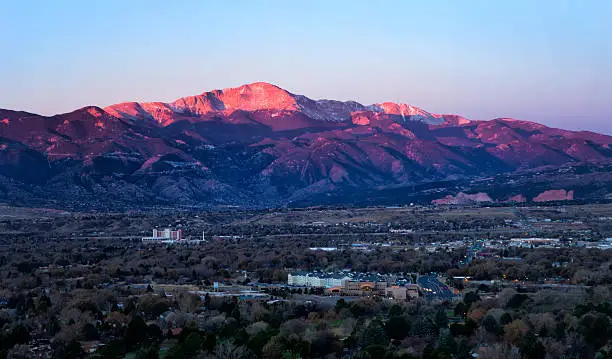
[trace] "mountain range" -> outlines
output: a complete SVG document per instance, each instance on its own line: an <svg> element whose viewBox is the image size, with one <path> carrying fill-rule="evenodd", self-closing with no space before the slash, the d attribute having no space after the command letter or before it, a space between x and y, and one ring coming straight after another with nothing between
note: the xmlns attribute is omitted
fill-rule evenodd
<svg viewBox="0 0 612 359"><path fill-rule="evenodd" d="M584 202L612 199L612 137L587 131L576 132L552 128L532 122L501 118L485 121L473 121L457 115L434 114L410 105L387 102L365 105L353 101L315 100L291 93L271 84L260 82L178 99L174 102L122 103L103 108L92 106L49 117L26 112L0 109L0 201L17 205L107 210L166 206L209 208L228 206L253 207L302 206L324 204L399 204L411 202L445 204L483 202L579 200Z"/></svg>

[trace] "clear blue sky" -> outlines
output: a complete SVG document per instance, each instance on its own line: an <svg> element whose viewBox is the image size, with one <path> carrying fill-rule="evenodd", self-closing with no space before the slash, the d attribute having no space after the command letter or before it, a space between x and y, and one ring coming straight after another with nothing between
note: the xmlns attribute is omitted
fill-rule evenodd
<svg viewBox="0 0 612 359"><path fill-rule="evenodd" d="M230 87L256 81L272 82L292 92L315 98L352 99L365 103L392 101L410 103L435 113L457 113L472 119L512 117L573 129L589 129L612 133L612 0L483 0L371 1L349 0L294 1L280 0L237 1L77 0L0 0L0 107L52 114L91 104L102 106L125 101L168 101L212 89Z"/></svg>

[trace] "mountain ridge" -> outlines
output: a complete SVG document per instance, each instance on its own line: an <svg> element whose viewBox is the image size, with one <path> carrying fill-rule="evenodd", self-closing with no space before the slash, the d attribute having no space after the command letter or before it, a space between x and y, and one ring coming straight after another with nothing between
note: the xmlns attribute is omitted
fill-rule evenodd
<svg viewBox="0 0 612 359"><path fill-rule="evenodd" d="M265 82L257 82L238 87L204 92L199 95L183 97L171 102L125 102L105 107L87 106L67 113L50 116L0 109L0 201L22 204L35 202L64 204L77 201L85 206L102 202L110 206L122 202L128 207L174 203L180 205L211 207L220 205L261 206L281 206L293 203L308 203L308 199L327 195L342 201L341 193L377 192L390 188L406 188L406 196L418 200L420 193L410 193L410 188L427 183L461 183L452 189L443 186L423 197L430 201L470 191L470 183L477 179L511 174L542 167L585 166L596 169L612 160L612 137L588 131L570 131L552 128L533 122L503 118L481 121L470 120L458 115L434 114L414 106L389 102L366 105L353 101L313 100ZM597 184L592 175L575 174L593 186L572 192L577 200L605 198L612 190L607 180ZM502 201L526 195L527 190L515 189L502 195L487 193L492 199ZM574 190L559 187L562 179L550 177L542 190Z"/></svg>
<svg viewBox="0 0 612 359"><path fill-rule="evenodd" d="M256 111L261 110L276 111L303 112L312 119L341 122L350 120L352 111L365 111L380 112L391 115L408 116L438 123L441 116L432 114L414 106L402 103L386 102L368 105L364 105L355 101L340 101L324 99L314 100L302 95L296 95L275 85L264 82L256 82L233 88L229 88L204 92L198 95L183 97L171 102L128 102L111 105L104 108L105 111L118 117L128 116L137 117L144 114L138 110L148 112L149 116L163 118L164 114L184 114L204 116L215 113L222 113L226 115L235 111ZM158 120L159 124L168 125L166 121Z"/></svg>

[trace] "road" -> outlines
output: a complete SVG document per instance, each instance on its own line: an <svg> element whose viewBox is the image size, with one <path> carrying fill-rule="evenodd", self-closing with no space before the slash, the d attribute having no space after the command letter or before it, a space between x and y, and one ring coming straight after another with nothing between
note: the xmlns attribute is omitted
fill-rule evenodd
<svg viewBox="0 0 612 359"><path fill-rule="evenodd" d="M448 286L439 281L435 275L422 275L417 280L417 284L420 286L425 297L432 300L450 300L454 298L454 294L453 293Z"/></svg>
<svg viewBox="0 0 612 359"><path fill-rule="evenodd" d="M477 256L478 252L484 249L484 242L482 241L476 241L467 246L465 258L460 265L460 266L464 266L469 264L473 259L473 258Z"/></svg>
<svg viewBox="0 0 612 359"><path fill-rule="evenodd" d="M401 236L404 234L399 234L388 232L352 232L350 233L288 233L264 235L253 235L253 238L264 239L291 237L311 237L324 236L347 237L370 236ZM477 229L455 230L451 231L445 230L417 230L407 235L416 236L435 234L455 235L478 234L485 232L493 234L504 234L523 233L524 230L511 227L505 227L503 228Z"/></svg>

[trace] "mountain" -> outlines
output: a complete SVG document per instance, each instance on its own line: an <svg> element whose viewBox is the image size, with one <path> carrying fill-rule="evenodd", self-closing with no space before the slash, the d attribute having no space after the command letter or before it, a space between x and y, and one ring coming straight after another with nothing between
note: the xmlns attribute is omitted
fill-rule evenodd
<svg viewBox="0 0 612 359"><path fill-rule="evenodd" d="M18 111L0 110L0 202L32 206L42 205L82 209L120 209L156 206L194 206L198 208L225 206L259 207L345 203L386 203L408 201L446 203L457 203L475 198L495 201L526 200L601 200L611 197L612 137L590 132L575 132L551 128L536 123L503 118L486 121L472 121L456 115L433 114L413 106L388 102L366 105L351 101L313 100L267 83L254 83L235 88L217 90L179 99L173 102L122 103L103 108L91 106L49 117Z"/></svg>

